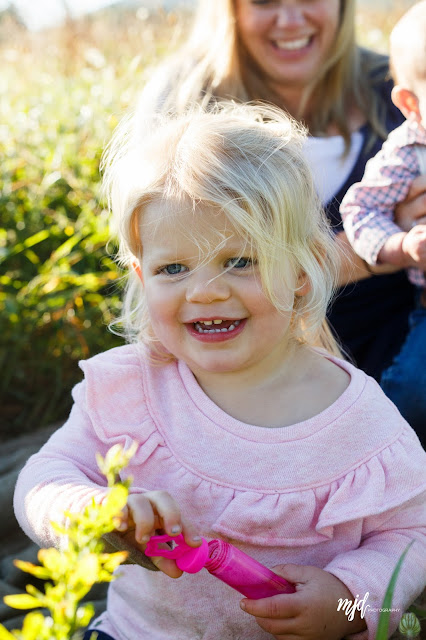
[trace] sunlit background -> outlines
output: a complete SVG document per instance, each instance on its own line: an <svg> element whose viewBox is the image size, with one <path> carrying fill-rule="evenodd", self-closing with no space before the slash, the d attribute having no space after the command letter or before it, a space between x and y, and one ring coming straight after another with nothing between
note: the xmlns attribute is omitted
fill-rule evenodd
<svg viewBox="0 0 426 640"><path fill-rule="evenodd" d="M109 5L121 5L141 7L142 6L154 10L162 7L166 10L175 9L177 5L194 5L197 0L120 0L67 0L0 0L0 11L13 7L28 28L34 30L59 24L68 16L77 17L87 13L96 11ZM402 4L391 0L375 0L374 4L378 6L382 5L392 9L392 5ZM405 0L406 5L414 4L414 0ZM369 0L359 0L360 5L366 4Z"/></svg>
<svg viewBox="0 0 426 640"><path fill-rule="evenodd" d="M58 25L70 16L75 18L98 10L111 5L121 5L124 7L145 7L151 10L156 10L160 8L167 10L176 9L178 5L189 5L194 4L195 0L123 0L118 2L116 0L8 0L0 0L0 11L9 8L14 8L27 27L32 30L36 30L47 27Z"/></svg>

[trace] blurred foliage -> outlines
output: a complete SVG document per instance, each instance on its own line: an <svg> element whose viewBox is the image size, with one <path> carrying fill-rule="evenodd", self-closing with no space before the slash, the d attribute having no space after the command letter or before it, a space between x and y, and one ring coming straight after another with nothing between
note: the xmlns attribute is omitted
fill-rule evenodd
<svg viewBox="0 0 426 640"><path fill-rule="evenodd" d="M76 361L122 343L120 339L109 332L107 326L120 310L120 275L106 246L108 235L107 215L100 201L98 168L101 152L119 119L134 101L145 81L147 69L178 45L184 36L189 16L181 12L154 12L141 8L136 11L106 10L55 29L30 34L6 12L0 22L0 152L2 159L0 174L0 366L1 438L7 438L66 418L71 404L70 389L81 377ZM383 12L374 7L360 11L358 18L358 33L364 44L379 47L378 32L385 43L387 34L383 35ZM397 1L398 13L386 12L387 24L392 25L401 11Z"/></svg>
<svg viewBox="0 0 426 640"><path fill-rule="evenodd" d="M118 576L112 573L127 557L127 551L120 551L113 553L104 553L104 545L102 537L115 529L117 524L117 518L126 504L131 482L129 479L121 481L119 475L136 452L137 445L134 441L127 452L118 444L109 449L104 459L97 453L98 468L106 475L108 483L108 491L101 504L96 504L95 499L80 513L65 512L67 527L52 523L54 530L62 537L63 545L60 550L54 548L40 549L38 553L39 565L15 559L14 563L19 569L45 581L43 591L30 584L26 588L26 593L4 596L4 603L16 609L37 609L25 616L22 629L9 631L0 624L0 640L77 640L82 637L79 631L87 627L94 614L94 607L89 603L81 604L81 600L86 596L95 583L110 582ZM39 608L47 608L48 616L43 615ZM93 633L93 640L96 640L97 634Z"/></svg>
<svg viewBox="0 0 426 640"><path fill-rule="evenodd" d="M0 152L2 159L0 176L0 364L2 373L0 385L1 419L0 432L4 439L67 417L71 402L70 389L81 377L76 361L123 343L106 328L120 310L120 274L113 261L113 246L108 246L108 218L101 202L98 167L102 150L118 120L135 98L143 84L145 70L160 58L180 36L182 20L172 14L158 13L154 16L140 10L137 14L105 12L46 32L31 34L9 20L0 23Z"/></svg>

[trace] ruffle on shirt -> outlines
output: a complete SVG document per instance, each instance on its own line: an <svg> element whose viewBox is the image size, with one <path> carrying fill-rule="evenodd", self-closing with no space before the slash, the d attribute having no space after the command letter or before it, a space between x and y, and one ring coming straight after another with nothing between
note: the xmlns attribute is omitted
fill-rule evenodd
<svg viewBox="0 0 426 640"><path fill-rule="evenodd" d="M414 435L408 428L398 440L342 477L324 485L290 492L271 494L257 494L250 491L237 492L213 525L213 530L227 537L266 546L284 545L289 546L305 546L333 539L336 526L358 521L363 528L363 534L368 533L368 524L362 522L373 515L377 525L377 516L382 515L385 522L388 512L426 491L425 462L420 449L412 449Z"/></svg>
<svg viewBox="0 0 426 640"><path fill-rule="evenodd" d="M366 459L358 462L338 477L333 477L332 467L328 479L320 485L277 486L275 491L256 491L224 483L183 462L173 451L173 441L167 442L166 428L163 424L165 438L158 430L144 397L143 369L135 346L119 348L96 357L82 364L87 380L86 397L87 409L99 438L110 445L120 442L127 448L134 439L139 443L139 448L129 467L129 473L137 478L143 475L144 482L139 486L170 491L178 501L189 521L202 523L203 535L214 537L218 535L238 541L265 546L287 546L300 547L316 544L333 539L337 526L356 522L363 534L368 533L368 523L362 522L367 518L382 514L385 522L387 513L426 490L425 467L425 455L414 432L408 425L399 430L396 437Z"/></svg>
<svg viewBox="0 0 426 640"><path fill-rule="evenodd" d="M140 363L135 346L127 345L100 354L88 360L79 363L85 375L84 389L80 390L84 395L85 410L90 418L94 429L99 439L109 447L120 443L126 452L135 440L139 446L131 464L142 464L148 459L158 446L165 443L153 424L145 401ZM77 394L74 399L78 400Z"/></svg>

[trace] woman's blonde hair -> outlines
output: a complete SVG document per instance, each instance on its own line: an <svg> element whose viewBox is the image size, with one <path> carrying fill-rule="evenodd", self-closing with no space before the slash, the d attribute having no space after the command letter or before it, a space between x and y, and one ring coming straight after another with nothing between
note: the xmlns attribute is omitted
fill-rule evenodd
<svg viewBox="0 0 426 640"><path fill-rule="evenodd" d="M223 103L206 112L201 107L191 109L187 114L170 116L158 115L145 124L143 135L135 136L133 123L129 118L117 130L103 160L104 186L108 196L113 219L112 227L119 240L118 260L130 270L124 298L122 321L127 340L155 341L151 330L142 281L131 267L135 259L142 260L143 252L140 237L140 226L148 203L171 200L192 205L195 217L213 209L224 212L233 230L245 240L248 252L256 256L264 291L278 310L289 311L280 294L280 282L285 288L294 287L294 297L292 326L295 339L306 344L324 347L335 353L339 352L325 321L326 310L333 292L338 267L335 243L316 193L311 174L303 156L302 145L305 135L303 128L278 109L261 105L240 105ZM305 295L296 296L299 278L305 278L311 287ZM201 248L208 259L216 247Z"/></svg>
<svg viewBox="0 0 426 640"><path fill-rule="evenodd" d="M261 72L250 58L238 36L234 0L200 0L191 33L185 45L153 73L153 81L149 83L141 99L141 111L152 108L170 110L182 113L194 102L206 105L216 100L231 99L243 102L262 100L286 109L282 99L268 87ZM387 134L383 125L383 114L385 106L379 93L375 90L375 84L384 80L387 73L387 58L360 48L355 41L355 0L340 0L340 23L338 32L327 61L313 84L307 88L298 113L291 114L299 120L303 119L312 135L324 135L331 124L335 126L343 136L348 147L351 133L348 126L347 108L358 107L379 137L386 138ZM315 106L305 117L303 112L308 100Z"/></svg>

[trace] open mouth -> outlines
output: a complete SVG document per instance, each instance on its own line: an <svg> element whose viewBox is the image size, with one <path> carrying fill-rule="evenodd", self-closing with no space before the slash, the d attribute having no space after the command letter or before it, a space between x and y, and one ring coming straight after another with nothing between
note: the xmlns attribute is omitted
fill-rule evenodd
<svg viewBox="0 0 426 640"><path fill-rule="evenodd" d="M304 49L310 45L313 39L313 36L307 36L302 38L291 40L276 40L272 41L274 47L279 50L283 51L296 52Z"/></svg>
<svg viewBox="0 0 426 640"><path fill-rule="evenodd" d="M216 320L202 321L198 321L192 324L194 328L198 333L203 334L226 333L231 332L237 328L240 324L242 320L228 320L214 319Z"/></svg>
<svg viewBox="0 0 426 640"><path fill-rule="evenodd" d="M193 322L186 323L185 326L192 337L206 343L218 343L230 340L238 336L243 331L247 322L247 318L233 319L222 319L216 319L197 320Z"/></svg>

